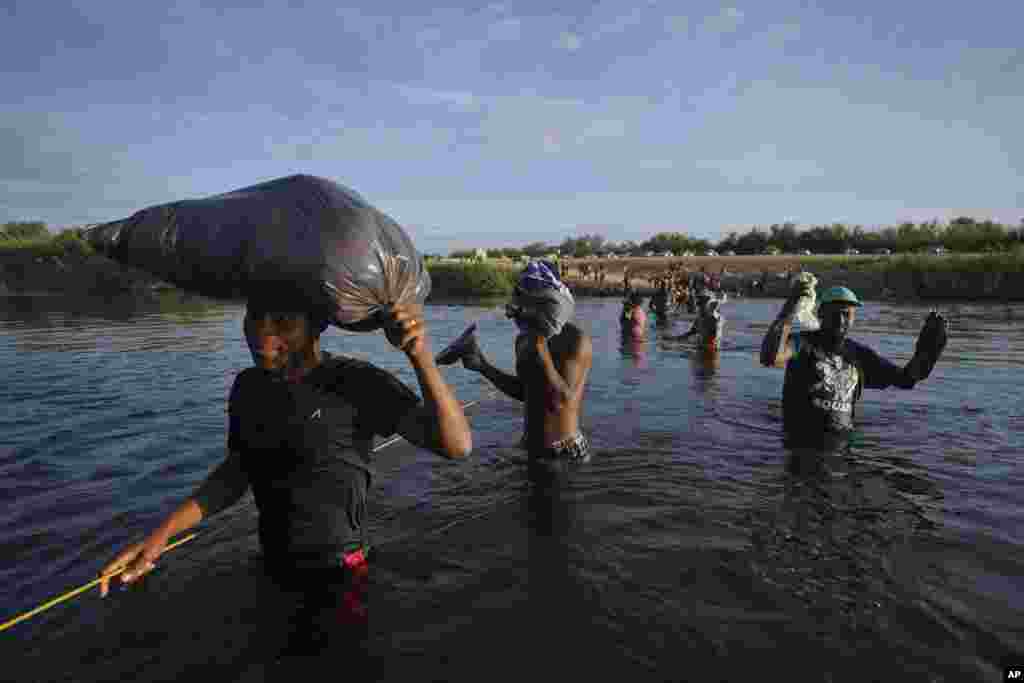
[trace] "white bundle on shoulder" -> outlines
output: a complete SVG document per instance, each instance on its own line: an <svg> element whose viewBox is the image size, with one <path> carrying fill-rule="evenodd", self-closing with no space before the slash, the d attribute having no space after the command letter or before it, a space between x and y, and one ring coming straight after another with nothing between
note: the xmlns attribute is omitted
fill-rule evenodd
<svg viewBox="0 0 1024 683"><path fill-rule="evenodd" d="M817 279L811 272L801 272L797 277L794 286L808 285L809 294L804 295L798 300L795 311L795 319L799 322L802 329L811 330L815 330L819 329L820 325L815 313Z"/></svg>

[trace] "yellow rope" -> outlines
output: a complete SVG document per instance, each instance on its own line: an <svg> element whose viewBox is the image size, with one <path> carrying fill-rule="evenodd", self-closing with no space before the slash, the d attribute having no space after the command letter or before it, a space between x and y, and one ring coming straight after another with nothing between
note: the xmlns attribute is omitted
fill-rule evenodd
<svg viewBox="0 0 1024 683"><path fill-rule="evenodd" d="M124 572L127 566L116 569L110 573L102 576L82 586L53 599L15 618L0 625L0 631L5 630L33 616L73 597L95 586L105 580ZM197 534L193 533L170 544L165 548L165 552L181 545L195 538Z"/></svg>
<svg viewBox="0 0 1024 683"><path fill-rule="evenodd" d="M5 630L44 611L54 606L70 599L101 583L104 579L109 579L122 573L128 567L125 566L91 581L79 587L61 595L47 602L0 625L0 632ZM192 533L166 546L163 552L171 550L195 538L198 534ZM396 435L372 449L374 453L401 440L402 436ZM465 410L480 401L473 401L462 405Z"/></svg>

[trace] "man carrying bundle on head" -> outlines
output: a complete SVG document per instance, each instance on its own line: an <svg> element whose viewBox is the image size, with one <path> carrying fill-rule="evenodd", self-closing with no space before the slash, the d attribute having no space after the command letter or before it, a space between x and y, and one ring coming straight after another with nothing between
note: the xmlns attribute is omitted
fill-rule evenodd
<svg viewBox="0 0 1024 683"><path fill-rule="evenodd" d="M533 460L586 462L590 456L589 444L579 425L583 394L592 363L592 342L590 336L573 322L574 300L569 290L555 275L555 269L545 261L532 261L521 273L511 303L507 305L507 316L514 321L519 331L515 341L516 372L512 375L492 365L484 356L473 335L469 336L460 352L445 360L453 362L460 357L465 368L483 375L505 394L524 403L524 445Z"/></svg>
<svg viewBox="0 0 1024 683"><path fill-rule="evenodd" d="M917 340L914 357L902 368L883 358L867 347L847 338L861 302L850 289L840 286L828 288L821 297L816 320L813 313L815 277L803 274L795 279L791 294L765 336L762 344L761 363L767 367L786 367L783 394L783 419L787 440L792 443L817 442L826 434L844 434L853 430L856 404L865 388L883 389L892 386L908 390L927 378L943 352L947 341L947 321L934 311L927 317ZM795 316L808 328L796 334L789 333Z"/></svg>
<svg viewBox="0 0 1024 683"><path fill-rule="evenodd" d="M287 637L286 654L309 655L356 646L366 636L368 572L364 527L367 515L366 496L371 483L373 440L397 433L413 444L451 460L468 455L473 444L465 413L434 362L421 307L431 285L419 254L399 226L352 192L327 180L295 175L202 200L190 200L143 211L126 220L106 225L94 238L98 246L122 260L155 270L180 286L214 297L242 290L247 302L242 330L254 364L236 375L229 397L226 457L197 489L140 542L125 547L102 571L101 594L107 595L111 575L123 570L119 580L130 584L151 571L172 538L239 501L251 486L258 511L259 540L268 574L287 593L295 592L297 610ZM404 353L419 382L422 400L391 373L370 363L321 351L320 336L332 324L356 332L384 331L388 342ZM174 259L163 257L167 247L184 245ZM179 237L176 243L163 238L169 229Z"/></svg>

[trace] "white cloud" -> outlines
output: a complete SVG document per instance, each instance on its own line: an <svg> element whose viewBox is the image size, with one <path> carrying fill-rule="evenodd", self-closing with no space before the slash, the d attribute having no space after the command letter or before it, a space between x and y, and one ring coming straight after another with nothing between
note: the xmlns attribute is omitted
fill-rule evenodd
<svg viewBox="0 0 1024 683"><path fill-rule="evenodd" d="M394 87L400 94L413 104L435 105L441 104L460 111L476 111L480 109L483 103L482 99L470 92L464 91L440 90L424 87L399 84Z"/></svg>
<svg viewBox="0 0 1024 683"><path fill-rule="evenodd" d="M726 7L716 15L711 16L706 18L702 24L702 30L709 33L720 34L726 34L736 31L744 19L744 12L734 7Z"/></svg>
<svg viewBox="0 0 1024 683"><path fill-rule="evenodd" d="M428 27L419 30L415 33L414 40L418 48L423 49L442 40L442 30L438 27Z"/></svg>
<svg viewBox="0 0 1024 683"><path fill-rule="evenodd" d="M677 15L673 16L665 17L665 26L671 33L685 37L689 35L691 27L691 22L688 16L682 15Z"/></svg>
<svg viewBox="0 0 1024 683"><path fill-rule="evenodd" d="M576 138L576 144L585 144L597 140L622 138L626 133L626 126L625 122L619 119L595 119L588 124L579 134Z"/></svg>
<svg viewBox="0 0 1024 683"><path fill-rule="evenodd" d="M560 137L557 132L545 132L543 136L543 145L545 152L552 153L557 153L561 151L562 147Z"/></svg>
<svg viewBox="0 0 1024 683"><path fill-rule="evenodd" d="M800 40L802 33L802 27L800 23L795 21L791 21L771 26L760 35L772 48L779 49L783 48L788 44Z"/></svg>
<svg viewBox="0 0 1024 683"><path fill-rule="evenodd" d="M677 162L671 159L639 159L634 164L635 167L642 170L670 170L674 168Z"/></svg>
<svg viewBox="0 0 1024 683"><path fill-rule="evenodd" d="M621 33L635 26L644 22L646 15L642 8L636 8L628 14L621 14L602 24L589 35L590 40L599 40L607 36Z"/></svg>
<svg viewBox="0 0 1024 683"><path fill-rule="evenodd" d="M556 42L556 46L567 51L574 51L579 50L582 46L582 40L577 34L570 32L563 32Z"/></svg>
<svg viewBox="0 0 1024 683"><path fill-rule="evenodd" d="M491 41L512 41L521 39L522 29L522 20L515 18L509 18L490 24L487 29L487 38Z"/></svg>
<svg viewBox="0 0 1024 683"><path fill-rule="evenodd" d="M823 177L823 171L815 161L787 158L774 143L765 143L756 148L742 154L739 158L695 161L694 165L699 168L716 171L731 185L742 186L780 186L788 188L794 188L804 181Z"/></svg>

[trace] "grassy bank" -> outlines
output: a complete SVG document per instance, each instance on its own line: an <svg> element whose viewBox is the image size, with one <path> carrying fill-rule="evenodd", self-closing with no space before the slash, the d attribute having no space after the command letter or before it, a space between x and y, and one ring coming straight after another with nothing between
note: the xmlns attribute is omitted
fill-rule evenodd
<svg viewBox="0 0 1024 683"><path fill-rule="evenodd" d="M93 255L95 251L91 245L78 233L74 231L66 231L54 236L26 239L0 239L0 255L5 255L9 257L20 256L31 258L85 257Z"/></svg>
<svg viewBox="0 0 1024 683"><path fill-rule="evenodd" d="M483 262L478 263L427 263L432 282L430 300L449 297L503 297L512 294L520 266Z"/></svg>
<svg viewBox="0 0 1024 683"><path fill-rule="evenodd" d="M633 287L648 287L651 278L665 273L671 264L680 264L689 271L726 272L722 282L732 290L746 292L753 280L761 280L769 286L750 295L785 296L788 280L780 274L805 269L816 274L823 286L845 284L867 298L931 298L969 300L1024 300L1024 248L1009 252L972 255L822 256L755 256L600 259L567 259L569 284L579 296L621 296L623 271L630 269ZM147 292L170 286L137 269L123 266L98 253L74 230L56 236L27 239L0 239L0 293L43 293L67 295L104 295ZM509 261L449 262L427 261L432 281L431 299L508 297L514 289L516 277L523 265ZM603 265L607 276L602 284L580 274L582 266Z"/></svg>
<svg viewBox="0 0 1024 683"><path fill-rule="evenodd" d="M170 287L143 271L121 265L95 251L78 231L70 230L55 236L35 237L28 239L0 239L0 294L44 294L68 296L95 296L106 297L128 294L150 293L158 289Z"/></svg>
<svg viewBox="0 0 1024 683"><path fill-rule="evenodd" d="M724 266L728 272L739 274L760 274L805 269L810 271L847 270L878 272L1024 272L1024 249L1018 248L1012 251L986 254L954 254L941 256L918 254L885 256L863 255L829 255L807 256L788 255L770 256L662 257L637 257L614 259L566 259L571 274L579 273L580 266L602 266L609 275L621 275L626 268L640 276L665 270L671 265L680 264L688 270L699 271L702 267L708 272L718 273Z"/></svg>

